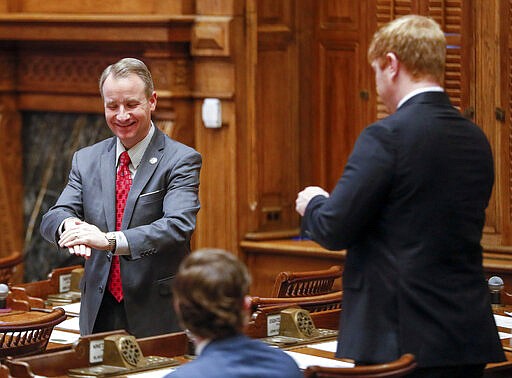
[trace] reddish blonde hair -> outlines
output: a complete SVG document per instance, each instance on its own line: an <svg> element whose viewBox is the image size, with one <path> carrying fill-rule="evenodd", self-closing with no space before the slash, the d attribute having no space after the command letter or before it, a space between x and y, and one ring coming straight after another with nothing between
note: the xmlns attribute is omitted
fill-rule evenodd
<svg viewBox="0 0 512 378"><path fill-rule="evenodd" d="M422 79L426 78L431 79L439 83L443 82L445 66L446 52L446 38L438 23L432 19L427 17L416 15L408 15L396 19L383 26L374 35L368 50L368 59L370 63L377 61L382 67L385 63L385 57L387 53L394 53L397 57L399 61L403 64L414 79Z"/></svg>

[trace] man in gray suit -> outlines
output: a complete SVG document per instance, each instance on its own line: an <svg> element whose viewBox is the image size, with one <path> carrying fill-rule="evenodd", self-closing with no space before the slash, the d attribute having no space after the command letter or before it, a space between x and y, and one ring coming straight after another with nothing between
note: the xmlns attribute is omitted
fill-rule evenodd
<svg viewBox="0 0 512 378"><path fill-rule="evenodd" d="M171 139L153 125L150 114L156 109L157 98L150 72L142 61L131 58L126 58L106 68L100 79L100 91L104 104L106 121L115 136L80 150L74 154L68 182L56 203L42 218L41 233L46 240L85 258L85 273L81 285L80 331L82 335L123 328L137 337L143 337L180 330L172 305L171 283L181 261L190 251L190 239L195 227L196 215L200 208L198 194L201 157L197 151ZM121 197L120 182L126 186L127 197Z"/></svg>

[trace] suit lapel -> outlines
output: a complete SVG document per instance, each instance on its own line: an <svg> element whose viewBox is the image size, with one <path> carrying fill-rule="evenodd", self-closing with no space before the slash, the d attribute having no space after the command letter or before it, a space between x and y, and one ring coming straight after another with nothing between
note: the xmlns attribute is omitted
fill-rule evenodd
<svg viewBox="0 0 512 378"><path fill-rule="evenodd" d="M113 138L113 142L109 147L106 152L101 155L100 161L101 183L102 186L101 191L103 199L103 205L107 226L109 231L115 230L115 219L116 215L115 204L115 180L116 176L115 145L116 138Z"/></svg>
<svg viewBox="0 0 512 378"><path fill-rule="evenodd" d="M136 203L142 191L145 187L147 183L153 175L159 164L163 155L165 136L158 128L155 128L155 132L152 139L147 148L139 165L129 193L125 207L122 224L122 229L128 228L131 220Z"/></svg>

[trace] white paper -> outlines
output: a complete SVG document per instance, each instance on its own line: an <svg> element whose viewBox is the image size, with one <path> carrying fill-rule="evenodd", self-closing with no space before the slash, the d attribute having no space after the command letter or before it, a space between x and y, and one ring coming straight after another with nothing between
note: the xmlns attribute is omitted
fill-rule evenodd
<svg viewBox="0 0 512 378"><path fill-rule="evenodd" d="M330 352L335 353L337 349L337 340L333 340L335 341L331 341L314 344L308 345L307 347L320 350L326 351Z"/></svg>
<svg viewBox="0 0 512 378"><path fill-rule="evenodd" d="M171 368L160 369L144 372L131 374L127 374L126 377L129 378L133 377L138 378L160 378L176 370L176 366Z"/></svg>
<svg viewBox="0 0 512 378"><path fill-rule="evenodd" d="M508 316L498 315L495 314L494 316L496 323L497 326L500 327L512 329L512 317Z"/></svg>
<svg viewBox="0 0 512 378"><path fill-rule="evenodd" d="M503 339L512 338L512 334L511 333L499 332L498 332L500 339Z"/></svg>
<svg viewBox="0 0 512 378"><path fill-rule="evenodd" d="M67 332L59 330L54 329L51 334L50 337L49 342L63 344L71 344L75 342L79 339L80 335L76 333Z"/></svg>
<svg viewBox="0 0 512 378"><path fill-rule="evenodd" d="M75 331L79 332L79 318L77 317L71 317L56 325L55 329L67 331Z"/></svg>
<svg viewBox="0 0 512 378"><path fill-rule="evenodd" d="M316 365L328 367L339 367L350 368L355 367L353 363L346 362L332 359L315 356L305 354L291 351L285 351L285 353L289 354L296 362L300 369L305 369L309 366Z"/></svg>

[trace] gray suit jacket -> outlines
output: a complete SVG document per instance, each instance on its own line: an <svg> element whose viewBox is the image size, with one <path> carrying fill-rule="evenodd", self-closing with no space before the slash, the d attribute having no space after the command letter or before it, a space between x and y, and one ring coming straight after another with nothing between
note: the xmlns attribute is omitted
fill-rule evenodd
<svg viewBox="0 0 512 378"><path fill-rule="evenodd" d="M196 215L200 208L198 194L201 157L197 151L171 139L157 128L137 170L126 204L122 225L122 230L128 241L131 256L120 256L120 261L126 313L131 332L138 337L142 337L179 330L172 304L171 282L183 257L190 252L190 239L195 227ZM44 215L41 225L41 233L46 240L56 244L58 240L58 227L67 217L76 217L96 226L104 232L115 231L115 178L116 174L115 155L116 138L113 137L77 151L74 155L69 180L55 205ZM80 330L82 335L91 334L105 290L113 254L105 251L93 250L91 256L85 263L85 274L81 284Z"/></svg>

